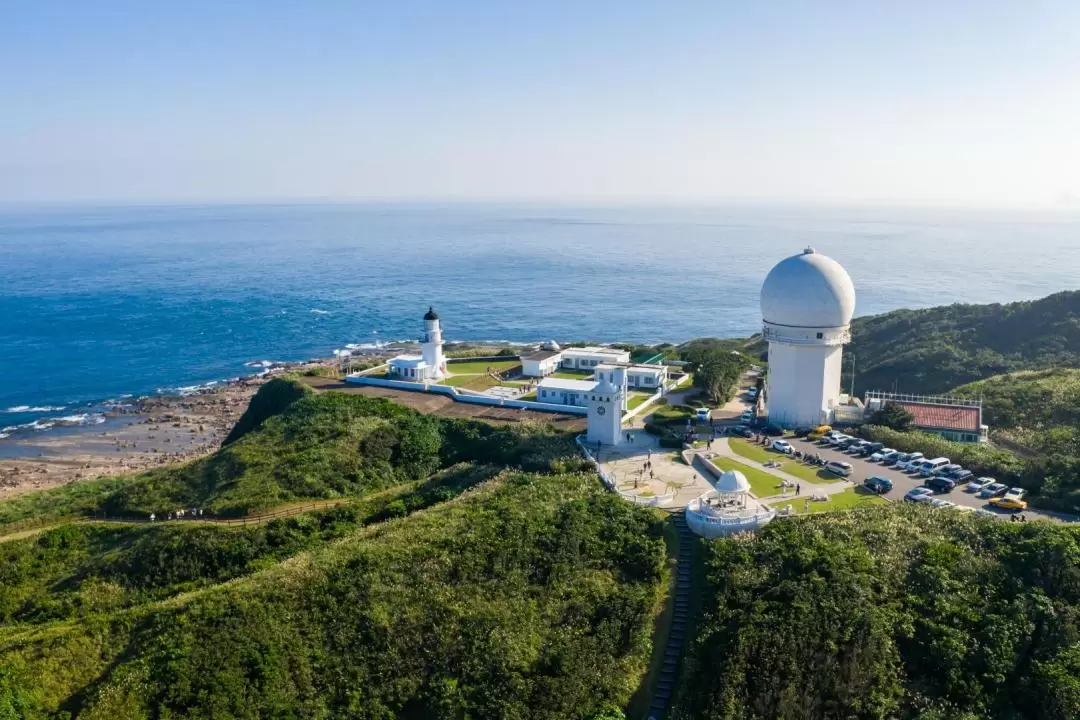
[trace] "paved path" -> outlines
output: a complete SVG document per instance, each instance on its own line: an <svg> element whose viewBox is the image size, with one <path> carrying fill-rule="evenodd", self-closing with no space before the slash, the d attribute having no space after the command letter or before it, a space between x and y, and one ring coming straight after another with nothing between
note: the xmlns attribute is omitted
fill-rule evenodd
<svg viewBox="0 0 1080 720"><path fill-rule="evenodd" d="M664 659L649 709L648 720L661 720L666 714L674 692L686 641L687 624L689 619L691 592L691 577L694 554L698 545L697 537L691 532L686 523L684 513L680 512L672 516L679 538L679 548L674 592L670 600L673 604L672 619L664 647Z"/></svg>
<svg viewBox="0 0 1080 720"><path fill-rule="evenodd" d="M625 443L614 449L606 448L601 451L600 463L610 472L614 474L617 487L624 492L661 496L675 490L675 502L668 507L684 507L691 500L711 489L712 485L696 470L686 465L683 461L678 450L659 447L658 438L638 429L628 430L633 438L633 443ZM653 478L649 478L649 472L642 472L645 461L651 461ZM638 487L634 487L636 480Z"/></svg>

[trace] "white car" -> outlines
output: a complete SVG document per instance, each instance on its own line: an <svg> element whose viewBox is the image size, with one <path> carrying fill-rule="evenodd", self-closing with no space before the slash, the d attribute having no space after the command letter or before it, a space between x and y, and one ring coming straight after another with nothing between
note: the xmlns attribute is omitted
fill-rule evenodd
<svg viewBox="0 0 1080 720"><path fill-rule="evenodd" d="M1020 501L1025 500L1026 492L1023 488L1013 487L1008 490L1004 495L1004 499L1010 499Z"/></svg>
<svg viewBox="0 0 1080 720"><path fill-rule="evenodd" d="M696 411L696 420L699 422L707 422L711 421L711 411L707 408L698 408Z"/></svg>
<svg viewBox="0 0 1080 720"><path fill-rule="evenodd" d="M845 477L851 475L853 468L849 463L840 461L828 461L824 467L825 470L833 474Z"/></svg>
<svg viewBox="0 0 1080 720"><path fill-rule="evenodd" d="M750 411L745 411L739 418L742 423L750 424L749 423L753 422L754 418L754 414Z"/></svg>
<svg viewBox="0 0 1080 720"><path fill-rule="evenodd" d="M910 472L923 462L924 456L922 453L917 452L913 453L905 453L897 463L895 466L898 471L905 472Z"/></svg>
<svg viewBox="0 0 1080 720"><path fill-rule="evenodd" d="M976 508L970 506L958 505L954 505L952 509L955 511L962 513L972 513L976 512Z"/></svg>
<svg viewBox="0 0 1080 720"><path fill-rule="evenodd" d="M874 462L880 462L884 460L886 456L897 451L890 448L884 448L879 451L869 456L869 461Z"/></svg>
<svg viewBox="0 0 1080 720"><path fill-rule="evenodd" d="M950 501L938 498L939 499L932 499L930 502L930 507L937 509L945 509L952 508L956 506L956 504Z"/></svg>
<svg viewBox="0 0 1080 720"><path fill-rule="evenodd" d="M964 491L970 493L977 493L992 484L996 482L994 478L986 477L980 477L971 481L964 486Z"/></svg>
<svg viewBox="0 0 1080 720"><path fill-rule="evenodd" d="M784 440L774 440L771 445L771 449L790 455L794 452L794 449L788 441Z"/></svg>

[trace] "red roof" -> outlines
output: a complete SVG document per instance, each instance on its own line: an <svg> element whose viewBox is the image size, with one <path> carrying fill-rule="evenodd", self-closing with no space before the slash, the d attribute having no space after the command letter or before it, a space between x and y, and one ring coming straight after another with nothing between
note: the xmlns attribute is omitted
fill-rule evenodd
<svg viewBox="0 0 1080 720"><path fill-rule="evenodd" d="M981 417L980 408L976 407L897 401L889 401L908 410L914 417L913 425L923 428L942 430L949 430L978 433L980 431Z"/></svg>

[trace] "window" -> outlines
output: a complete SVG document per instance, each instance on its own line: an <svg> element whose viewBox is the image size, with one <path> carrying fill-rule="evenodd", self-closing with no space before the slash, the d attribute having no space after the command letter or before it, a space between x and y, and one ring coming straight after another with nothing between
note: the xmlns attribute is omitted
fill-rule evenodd
<svg viewBox="0 0 1080 720"><path fill-rule="evenodd" d="M823 334L822 332L818 332L817 334L816 332L816 338L819 339L823 339Z"/></svg>

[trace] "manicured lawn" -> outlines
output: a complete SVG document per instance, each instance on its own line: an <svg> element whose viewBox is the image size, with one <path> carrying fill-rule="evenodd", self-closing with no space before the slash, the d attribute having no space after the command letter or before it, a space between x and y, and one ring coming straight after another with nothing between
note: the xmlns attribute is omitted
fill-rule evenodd
<svg viewBox="0 0 1080 720"><path fill-rule="evenodd" d="M712 462L722 470L727 471L731 470L741 472L745 475L750 484L752 493L759 498L777 495L782 491L779 485L782 480L766 472L726 457L718 456L712 458Z"/></svg>
<svg viewBox="0 0 1080 720"><path fill-rule="evenodd" d="M496 372L502 372L521 365L518 359L511 359L502 361L474 361L458 363L452 362L447 364L447 368L448 372L455 375L464 374L485 374L489 369Z"/></svg>
<svg viewBox="0 0 1080 720"><path fill-rule="evenodd" d="M559 370L551 374L547 377L578 380L584 380L591 379L594 373L592 371L580 370Z"/></svg>
<svg viewBox="0 0 1080 720"><path fill-rule="evenodd" d="M442 381L442 384L456 387L460 387L472 390L481 391L500 384L500 383L490 376L485 374L470 374L468 375L457 375L446 378Z"/></svg>
<svg viewBox="0 0 1080 720"><path fill-rule="evenodd" d="M791 458L781 453L766 449L743 438L729 438L729 445L734 452L744 457L762 464L775 460L782 463L781 470L787 473L814 483L821 483L840 482L842 478L815 467L802 464Z"/></svg>
<svg viewBox="0 0 1080 720"><path fill-rule="evenodd" d="M518 399L524 400L531 401L537 401L537 395L535 391L528 393Z"/></svg>
<svg viewBox="0 0 1080 720"><path fill-rule="evenodd" d="M628 412L633 410L653 395L652 394L643 392L633 391L630 394L628 401Z"/></svg>
<svg viewBox="0 0 1080 720"><path fill-rule="evenodd" d="M876 494L859 487L847 489L839 493L829 496L828 500L823 502L811 500L809 504L809 512L814 513L852 509L855 508L876 506L888 502ZM789 503L794 514L803 514L807 495L797 497L793 496L786 500L774 500L768 504L779 510Z"/></svg>

